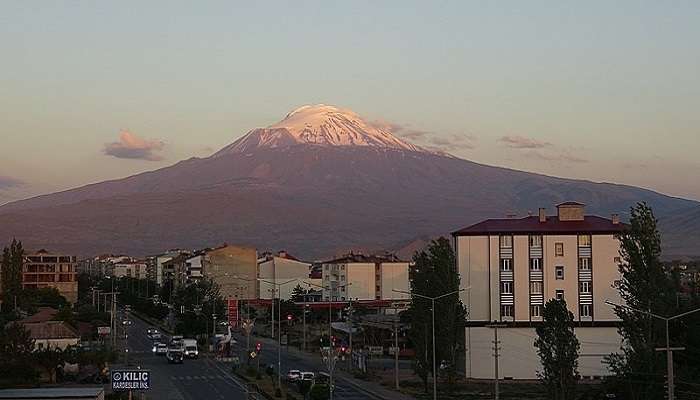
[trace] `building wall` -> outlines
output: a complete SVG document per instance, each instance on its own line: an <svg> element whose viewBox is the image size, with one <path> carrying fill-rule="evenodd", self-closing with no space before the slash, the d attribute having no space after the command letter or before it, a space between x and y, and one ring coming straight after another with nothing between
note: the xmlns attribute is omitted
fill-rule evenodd
<svg viewBox="0 0 700 400"><path fill-rule="evenodd" d="M541 363L534 342L537 336L534 328L498 328L498 336L500 349L499 366L499 378L528 379L537 379L536 373L541 370ZM605 355L620 351L621 340L615 327L597 327L593 328L581 327L574 330L580 342L579 369L580 376L586 377L610 375L607 365L603 362ZM468 327L465 332L467 348L466 357L466 377L477 379L494 379L494 362L493 351L494 329L487 327Z"/></svg>
<svg viewBox="0 0 700 400"><path fill-rule="evenodd" d="M309 277L311 264L282 257L275 256L259 264L259 278L279 284L295 279L296 281L279 286L279 295L281 299L289 300L294 289L298 285L305 289L309 288L308 282L313 282ZM272 291L275 285L261 281L259 284L260 290L259 295L261 299L268 299L272 298ZM314 283L318 280L313 280Z"/></svg>
<svg viewBox="0 0 700 400"><path fill-rule="evenodd" d="M529 257L529 236L520 235L513 238L514 253L513 258L514 288L513 286L515 305L515 320L530 320L530 300Z"/></svg>
<svg viewBox="0 0 700 400"><path fill-rule="evenodd" d="M372 300L376 299L375 263L353 263L347 265L347 282L352 284L346 288L345 297L341 291L340 296L347 299Z"/></svg>
<svg viewBox="0 0 700 400"><path fill-rule="evenodd" d="M58 349L65 350L69 346L77 346L80 342L80 338L64 338L60 339L35 339L35 349L40 350L49 348L50 349Z"/></svg>
<svg viewBox="0 0 700 400"><path fill-rule="evenodd" d="M486 236L462 236L457 238L457 256L458 270L461 279L460 284L461 288L471 287L471 289L460 292L460 299L469 311L469 318L472 320L485 321L490 321L490 308L489 263L489 238Z"/></svg>
<svg viewBox="0 0 700 400"><path fill-rule="evenodd" d="M549 299L554 298L557 290L564 290L564 294L565 300L569 309L577 320L579 315L578 304L578 276L577 272L578 264L578 253L577 248L578 240L576 235L544 235L543 240L544 264L544 282L545 302ZM555 276L555 271L557 266L564 266L564 280L557 280ZM555 249L557 243L563 243L564 247L564 256L556 256Z"/></svg>
<svg viewBox="0 0 700 400"><path fill-rule="evenodd" d="M72 303L76 303L78 293L76 269L77 271L77 260L75 256L44 253L28 254L25 256L22 268L22 284L24 288L43 288L52 287L57 289L62 296Z"/></svg>
<svg viewBox="0 0 700 400"><path fill-rule="evenodd" d="M410 292L409 273L409 262L399 262L397 263L384 263L380 264L380 291L379 295L381 300L392 299L409 299L411 295L397 292L393 291L395 290L406 292Z"/></svg>
<svg viewBox="0 0 700 400"><path fill-rule="evenodd" d="M131 277L137 279L146 279L147 275L147 266L144 262L143 264L115 264L113 268L113 276L118 278L125 277Z"/></svg>
<svg viewBox="0 0 700 400"><path fill-rule="evenodd" d="M252 248L228 245L224 247L209 251L205 254L204 261L204 275L214 280L220 287L221 293L224 298L253 299L258 298L258 285L256 280L258 275L257 250Z"/></svg>
<svg viewBox="0 0 700 400"><path fill-rule="evenodd" d="M604 303L606 299L618 304L623 303L618 291L613 287L613 283L621 278L616 260L619 255L619 242L610 235L594 235L592 238L592 252L593 296L594 300L593 307L594 320L600 321L619 320L611 307Z"/></svg>

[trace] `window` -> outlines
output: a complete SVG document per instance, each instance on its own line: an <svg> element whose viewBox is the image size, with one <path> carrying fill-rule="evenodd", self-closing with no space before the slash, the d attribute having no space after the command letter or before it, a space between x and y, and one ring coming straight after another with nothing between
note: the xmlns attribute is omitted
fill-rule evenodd
<svg viewBox="0 0 700 400"><path fill-rule="evenodd" d="M346 279L345 275L341 275L341 281L345 281Z"/></svg>
<svg viewBox="0 0 700 400"><path fill-rule="evenodd" d="M562 242L559 242L555 243L555 256L564 256L564 245Z"/></svg>
<svg viewBox="0 0 700 400"><path fill-rule="evenodd" d="M584 282L580 282L580 293L584 293L587 294L591 293L591 282L587 281L582 281Z"/></svg>
<svg viewBox="0 0 700 400"><path fill-rule="evenodd" d="M343 270L345 270L345 265L341 265L341 270L345 271Z"/></svg>
<svg viewBox="0 0 700 400"><path fill-rule="evenodd" d="M327 265L324 265L324 270L328 271L329 269L329 265L325 264Z"/></svg>
<svg viewBox="0 0 700 400"><path fill-rule="evenodd" d="M512 248L512 236L500 236L500 247L503 248Z"/></svg>
<svg viewBox="0 0 700 400"><path fill-rule="evenodd" d="M591 245L591 235L579 235L578 238L578 246L581 247L590 247Z"/></svg>
<svg viewBox="0 0 700 400"><path fill-rule="evenodd" d="M533 281L535 282L530 282L530 293L533 294L542 294L543 292L543 282Z"/></svg>
<svg viewBox="0 0 700 400"><path fill-rule="evenodd" d="M580 305L580 315L582 318L585 317L591 317L592 315L591 305L587 304L583 304L585 305Z"/></svg>
<svg viewBox="0 0 700 400"><path fill-rule="evenodd" d="M541 271L542 269L542 259L540 258L534 258L530 259L530 267L531 271Z"/></svg>
<svg viewBox="0 0 700 400"><path fill-rule="evenodd" d="M501 270L504 271L512 271L512 259L502 259L501 262Z"/></svg>
<svg viewBox="0 0 700 400"><path fill-rule="evenodd" d="M529 239L529 243L530 247L541 247L542 245L542 236L537 235L535 236L530 236Z"/></svg>
<svg viewBox="0 0 700 400"><path fill-rule="evenodd" d="M556 290L555 295L556 300L565 300L564 294L564 290Z"/></svg>
<svg viewBox="0 0 700 400"><path fill-rule="evenodd" d="M562 266L556 266L555 269L555 278L558 280L563 280L564 278L564 267Z"/></svg>
<svg viewBox="0 0 700 400"><path fill-rule="evenodd" d="M619 257L614 257L614 263L619 264L621 263L621 258Z"/></svg>
<svg viewBox="0 0 700 400"><path fill-rule="evenodd" d="M345 286L341 286L340 290L341 288L341 292L345 292Z"/></svg>
<svg viewBox="0 0 700 400"><path fill-rule="evenodd" d="M512 294L513 292L513 282L508 282L501 282L501 293L504 294Z"/></svg>
<svg viewBox="0 0 700 400"><path fill-rule="evenodd" d="M590 271L591 269L591 259L587 257L583 257L585 258L579 258L579 269L583 271Z"/></svg>
<svg viewBox="0 0 700 400"><path fill-rule="evenodd" d="M530 311L531 317L541 317L542 306L540 305L533 305L530 307Z"/></svg>
<svg viewBox="0 0 700 400"><path fill-rule="evenodd" d="M501 316L504 317L513 317L513 306L511 305L502 305L501 308Z"/></svg>

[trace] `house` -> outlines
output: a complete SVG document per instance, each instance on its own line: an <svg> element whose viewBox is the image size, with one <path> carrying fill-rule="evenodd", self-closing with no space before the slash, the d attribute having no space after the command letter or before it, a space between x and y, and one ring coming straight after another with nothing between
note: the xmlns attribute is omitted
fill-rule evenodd
<svg viewBox="0 0 700 400"><path fill-rule="evenodd" d="M105 396L104 387L72 387L68 388L38 388L16 389L4 389L0 390L0 400L50 400L54 399L73 400L104 400Z"/></svg>
<svg viewBox="0 0 700 400"><path fill-rule="evenodd" d="M78 289L77 274L77 259L75 256L60 254L53 254L43 249L36 252L29 252L24 256L22 268L22 284L23 288L56 288L61 295L67 299L71 304L77 302Z"/></svg>
<svg viewBox="0 0 700 400"><path fill-rule="evenodd" d="M370 300L383 300L406 299L411 296L405 293L410 290L409 277L409 262L400 260L393 254L377 255L371 255L355 254L351 252L345 256L322 262L323 301Z"/></svg>
<svg viewBox="0 0 700 400"><path fill-rule="evenodd" d="M30 333L30 337L35 341L35 350L40 350L48 348L52 349L59 348L62 350L69 346L79 345L80 341L80 333L74 328L63 321L59 321L55 320L58 310L48 307L40 307L36 313L18 322Z"/></svg>
<svg viewBox="0 0 700 400"><path fill-rule="evenodd" d="M461 288L470 288L460 293L460 299L469 311L469 319L466 325L466 378L493 379L493 325L499 323L500 378L535 379L540 365L534 344L536 327L542 320L542 307L550 298L564 299L576 322L576 333L581 343L579 371L583 377L595 377L609 374L603 360L605 356L619 350L621 341L616 326L618 319L613 310L605 301L621 302L620 296L612 284L620 278L618 269L620 244L616 237L624 228L617 215L607 218L585 214L585 205L574 202L557 204L557 215L546 215L546 209L539 209L539 215L516 218L489 219L453 232L458 271L461 277Z"/></svg>

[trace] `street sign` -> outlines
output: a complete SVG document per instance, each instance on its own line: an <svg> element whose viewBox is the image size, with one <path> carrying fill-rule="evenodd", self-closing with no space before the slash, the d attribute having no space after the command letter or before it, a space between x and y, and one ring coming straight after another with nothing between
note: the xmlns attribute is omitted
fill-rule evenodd
<svg viewBox="0 0 700 400"><path fill-rule="evenodd" d="M137 369L135 370L113 370L111 373L111 378L112 390L116 391L125 390L150 390L150 370L141 370Z"/></svg>
<svg viewBox="0 0 700 400"><path fill-rule="evenodd" d="M251 351L250 354L250 358L255 358L257 355L258 354L254 351Z"/></svg>
<svg viewBox="0 0 700 400"><path fill-rule="evenodd" d="M111 327L107 326L99 326L98 325L97 330L98 335L103 336L109 335L111 332Z"/></svg>

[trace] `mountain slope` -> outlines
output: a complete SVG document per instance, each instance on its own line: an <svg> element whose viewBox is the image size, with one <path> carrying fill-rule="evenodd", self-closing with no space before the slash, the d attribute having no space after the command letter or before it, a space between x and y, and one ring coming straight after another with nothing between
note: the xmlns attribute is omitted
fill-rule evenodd
<svg viewBox="0 0 700 400"><path fill-rule="evenodd" d="M629 186L557 178L479 164L387 141L380 143L376 131L354 132L368 144L346 144L345 140L304 142L304 131L329 132L318 129L327 119L306 116L301 131L288 122L289 135L237 147L248 135L209 158L193 158L159 170L0 206L0 240L6 241L13 236L23 239L28 247L43 247L85 255L103 252L150 254L174 247L202 247L224 242L252 245L265 249L286 249L307 258L321 257L352 248L395 248L419 237L430 237L446 233L487 217L501 217L508 213L523 215L540 207L550 207L564 200L576 200L587 204L587 212L605 215L615 212L623 215L636 201L648 201L661 219L664 230L673 240L666 249L678 255L700 254L700 204Z"/></svg>

